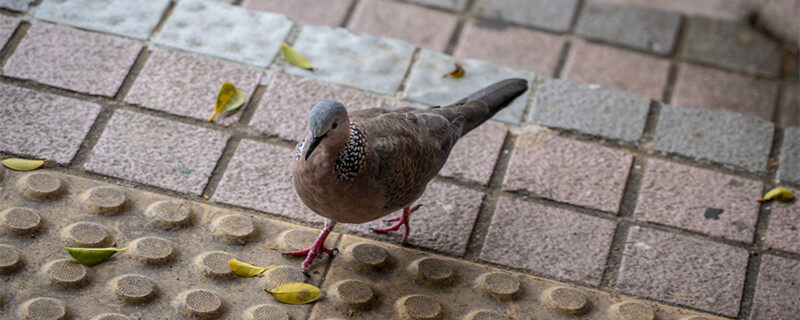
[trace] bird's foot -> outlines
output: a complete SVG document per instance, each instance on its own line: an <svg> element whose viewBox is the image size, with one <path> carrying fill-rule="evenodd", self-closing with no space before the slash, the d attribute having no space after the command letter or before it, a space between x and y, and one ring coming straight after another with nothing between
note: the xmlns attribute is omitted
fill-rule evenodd
<svg viewBox="0 0 800 320"><path fill-rule="evenodd" d="M391 226L383 228L370 228L373 232L380 233L386 233L398 230L402 226L404 226L404 234L402 239L401 244L405 245L407 241L410 230L409 219L410 214L414 212L419 209L423 205L417 205L413 207L405 207L402 214L400 216L384 220L384 221L389 222L398 222Z"/></svg>
<svg viewBox="0 0 800 320"><path fill-rule="evenodd" d="M293 256L306 256L305 260L301 264L301 270L306 276L310 276L307 271L309 266L315 258L320 258L324 252L332 256L338 252L338 248L330 249L325 247L324 243L327 237L333 228L333 225L326 225L323 230L311 246L305 249L295 251L283 252L283 254Z"/></svg>

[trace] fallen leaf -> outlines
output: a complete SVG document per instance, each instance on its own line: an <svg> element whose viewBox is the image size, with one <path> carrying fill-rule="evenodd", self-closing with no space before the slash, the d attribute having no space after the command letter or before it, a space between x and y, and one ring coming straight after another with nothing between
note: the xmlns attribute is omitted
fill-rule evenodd
<svg viewBox="0 0 800 320"><path fill-rule="evenodd" d="M231 259L228 263L232 271L237 275L241 277L251 277L255 276L260 275L265 271L271 268L275 267L275 265L263 268L254 266L254 265L239 261L235 259Z"/></svg>
<svg viewBox="0 0 800 320"><path fill-rule="evenodd" d="M265 289L265 291L269 293L279 301L290 304L304 304L312 302L318 299L322 295L322 291L318 288L312 285L304 283L292 282L294 283L288 283L276 286L271 290Z"/></svg>
<svg viewBox="0 0 800 320"><path fill-rule="evenodd" d="M455 65L455 69L452 71L442 76L445 77L450 76L450 77L458 79L458 78L462 78L464 75L464 70L462 65L456 62Z"/></svg>
<svg viewBox="0 0 800 320"><path fill-rule="evenodd" d="M2 160L2 164L6 167L13 170L20 171L30 171L36 169L40 167L49 161L53 161L56 159L35 160L16 158L10 158Z"/></svg>
<svg viewBox="0 0 800 320"><path fill-rule="evenodd" d="M76 261L84 265L89 266L95 265L100 263L108 259L115 254L119 252L127 250L127 248L118 249L113 247L105 248L82 248L64 247L69 253L72 258Z"/></svg>
<svg viewBox="0 0 800 320"><path fill-rule="evenodd" d="M289 64L305 69L313 71L315 69L311 63L302 55L286 43L282 41L281 44L281 52Z"/></svg>
<svg viewBox="0 0 800 320"><path fill-rule="evenodd" d="M229 82L227 82L222 85L218 94L214 112L207 122L211 122L216 115L220 113L228 112L236 110L244 104L244 97L240 90L235 87L234 85Z"/></svg>
<svg viewBox="0 0 800 320"><path fill-rule="evenodd" d="M782 187L778 187L771 190L765 194L763 198L757 199L757 201L762 202L772 200L776 200L782 202L789 202L795 198L794 194L789 190Z"/></svg>

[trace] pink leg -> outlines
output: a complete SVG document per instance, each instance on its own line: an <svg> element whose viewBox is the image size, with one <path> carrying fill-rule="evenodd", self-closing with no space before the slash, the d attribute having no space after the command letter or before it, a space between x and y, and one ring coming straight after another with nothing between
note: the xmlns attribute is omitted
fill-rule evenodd
<svg viewBox="0 0 800 320"><path fill-rule="evenodd" d="M324 242L334 227L336 222L332 221L328 221L322 231L313 243L311 247L301 250L288 252L284 252L284 254L294 256L306 256L305 260L301 264L301 271L308 276L307 267L312 263L315 258L321 257L324 252L332 256L337 249L324 248Z"/></svg>
<svg viewBox="0 0 800 320"><path fill-rule="evenodd" d="M404 234L401 243L405 245L410 231L409 220L409 215L419 209L422 205L417 205L413 207L404 207L403 212L400 216L394 218L386 219L385 222L393 222L397 221L397 223L391 226L383 228L371 228L372 231L379 233L386 233L397 230L402 226L404 226Z"/></svg>

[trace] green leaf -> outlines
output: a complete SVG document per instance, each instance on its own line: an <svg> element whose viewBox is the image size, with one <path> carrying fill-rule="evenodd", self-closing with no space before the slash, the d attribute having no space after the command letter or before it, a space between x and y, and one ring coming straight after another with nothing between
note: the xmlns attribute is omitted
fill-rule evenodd
<svg viewBox="0 0 800 320"><path fill-rule="evenodd" d="M64 247L69 253L72 258L76 261L84 265L89 266L95 265L104 261L108 259L115 254L119 252L127 250L127 248L119 249L110 247L108 248L82 248Z"/></svg>
<svg viewBox="0 0 800 320"><path fill-rule="evenodd" d="M248 277L259 276L265 271L271 268L275 267L275 265L263 268L261 267L257 267L253 265L233 259L231 259L228 263L232 271L237 275L241 277Z"/></svg>
<svg viewBox="0 0 800 320"><path fill-rule="evenodd" d="M780 186L769 191L765 194L763 198L756 200L762 202L771 200L775 200L783 202L789 202L795 198L794 194L789 190Z"/></svg>
<svg viewBox="0 0 800 320"><path fill-rule="evenodd" d="M235 87L232 83L227 82L222 85L218 94L214 112L207 122L211 122L216 115L220 113L228 112L233 111L241 107L244 103L244 97L240 90Z"/></svg>
<svg viewBox="0 0 800 320"><path fill-rule="evenodd" d="M282 41L281 44L281 51L287 62L295 66L305 69L313 71L315 69L311 63L302 55L287 44Z"/></svg>
<svg viewBox="0 0 800 320"><path fill-rule="evenodd" d="M270 290L265 289L265 291L269 293L279 301L290 304L304 304L312 302L318 299L322 295L322 291L318 288L312 285L304 283L293 282L279 285Z"/></svg>
<svg viewBox="0 0 800 320"><path fill-rule="evenodd" d="M16 158L10 158L2 160L2 164L6 167L13 170L20 171L30 171L36 169L40 167L49 161L53 161L56 159L35 160Z"/></svg>

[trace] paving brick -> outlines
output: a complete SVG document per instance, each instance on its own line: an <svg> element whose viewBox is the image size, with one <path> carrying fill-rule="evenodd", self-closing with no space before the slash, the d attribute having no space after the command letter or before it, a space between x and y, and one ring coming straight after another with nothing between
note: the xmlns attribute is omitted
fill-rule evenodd
<svg viewBox="0 0 800 320"><path fill-rule="evenodd" d="M785 127L793 126L794 127L800 127L800 85L793 83L783 88L778 106L778 110L775 122L779 125Z"/></svg>
<svg viewBox="0 0 800 320"><path fill-rule="evenodd" d="M766 240L766 245L779 249L788 251L800 254L800 201L795 201L788 203L774 202L770 202L771 212L768 223L768 228ZM796 196L800 195L800 189L794 188L789 188Z"/></svg>
<svg viewBox="0 0 800 320"><path fill-rule="evenodd" d="M206 121L213 113L214 107L219 89L222 84L229 81L240 90L248 101L261 77L261 71L216 59L202 57L187 53L163 49L155 49L150 56L126 97L127 102L137 104L148 108ZM213 121L225 125L229 125L239 120L243 107L236 112L217 115Z"/></svg>
<svg viewBox="0 0 800 320"><path fill-rule="evenodd" d="M634 93L648 97L654 100L662 100L663 91L666 85L670 64L668 60L654 57L627 50L592 44L579 40L574 42L570 49L570 53L561 76L565 79L581 82L597 84L612 89Z"/></svg>
<svg viewBox="0 0 800 320"><path fill-rule="evenodd" d="M140 39L147 39L153 29L158 23L169 4L169 0L131 1L121 0L104 1L90 0L46 0L40 6L36 14L36 18L61 24L71 25L76 27L110 33Z"/></svg>
<svg viewBox="0 0 800 320"><path fill-rule="evenodd" d="M462 11L466 8L467 0L401 0L406 2L424 5L454 11Z"/></svg>
<svg viewBox="0 0 800 320"><path fill-rule="evenodd" d="M41 159L54 158L58 163L67 164L71 162L86 135L97 117L101 107L95 104L36 91L5 85L0 85L0 115L0 149L5 152L26 155Z"/></svg>
<svg viewBox="0 0 800 320"><path fill-rule="evenodd" d="M663 55L667 55L673 52L681 20L680 14L643 7L592 2L588 2L584 6L576 27L576 33L587 38L603 41L641 50L648 51Z"/></svg>
<svg viewBox="0 0 800 320"><path fill-rule="evenodd" d="M704 18L694 18L689 21L687 29L686 43L683 47L683 56L688 59L735 70L751 73L756 73L771 77L780 76L783 55L775 42L771 40L740 22L712 20Z"/></svg>
<svg viewBox="0 0 800 320"><path fill-rule="evenodd" d="M578 0L477 0L473 6L473 13L480 16L495 19L499 19L511 22L557 32L566 31L569 29L572 21L577 9Z"/></svg>
<svg viewBox="0 0 800 320"><path fill-rule="evenodd" d="M451 152L447 162L443 168L439 172L440 175L473 181L484 185L488 184L500 153L508 130L503 125L492 122L486 122L463 137L459 140Z"/></svg>
<svg viewBox="0 0 800 320"><path fill-rule="evenodd" d="M30 4L36 0L0 0L0 7L8 9L15 11L19 11L24 12L28 11Z"/></svg>
<svg viewBox="0 0 800 320"><path fill-rule="evenodd" d="M84 164L84 169L101 174L172 190L199 195L203 190L229 138L229 134L125 110L117 110L110 120L91 153L89 161Z"/></svg>
<svg viewBox="0 0 800 320"><path fill-rule="evenodd" d="M455 15L414 5L384 0L365 0L359 2L348 25L349 30L359 33L368 33L380 36L389 37L407 41L424 48L439 51L445 51L452 34L455 30L458 19Z"/></svg>
<svg viewBox="0 0 800 320"><path fill-rule="evenodd" d="M777 174L778 180L795 182L800 184L800 128L794 127L789 127L784 129L783 139L780 156L780 164Z"/></svg>
<svg viewBox="0 0 800 320"><path fill-rule="evenodd" d="M701 1L693 0L675 0L665 1L643 0L588 0L591 1L611 3L626 5L634 5L650 7L666 11L672 11L679 12L688 16L702 16L725 20L744 20L751 12L751 4L749 0L705 0Z"/></svg>
<svg viewBox="0 0 800 320"><path fill-rule="evenodd" d="M548 78L538 85L535 91L531 109L528 116L528 122L554 127L576 130L584 133L628 141L637 141L642 135L650 104L650 100L637 95L625 92L611 90L594 85L587 85L561 80Z"/></svg>
<svg viewBox="0 0 800 320"><path fill-rule="evenodd" d="M692 307L729 316L735 316L739 309L748 258L748 252L744 249L694 238L633 226L630 230L626 241L616 286L624 292L635 295Z"/></svg>
<svg viewBox="0 0 800 320"><path fill-rule="evenodd" d="M218 2L203 0L181 0L175 7L162 29L154 39L155 43L183 50L219 57L260 67L265 67L269 65L279 50L281 41L285 38L293 24L290 20L283 15L246 9Z"/></svg>
<svg viewBox="0 0 800 320"><path fill-rule="evenodd" d="M536 196L576 205L589 207L610 212L617 212L622 198L622 194L633 157L630 153L568 139L537 131L528 131L518 136L505 178L504 190L525 190Z"/></svg>
<svg viewBox="0 0 800 320"><path fill-rule="evenodd" d="M449 184L434 182L429 184L424 194L416 203L424 205L410 216L410 231L408 243L412 245L460 256L464 254L483 198L483 193ZM377 234L368 229L371 227L376 228L388 226L379 219L370 223L362 224L345 225L348 229L364 235L372 235L385 240L400 241L403 233L402 229L388 234ZM387 218L395 216L394 214L387 216Z"/></svg>
<svg viewBox="0 0 800 320"><path fill-rule="evenodd" d="M358 35L351 33L344 29L321 26L303 26L293 46L297 51L301 53L313 64L316 69L311 71L289 65L285 66L285 72L305 77L315 78L323 81L350 86L361 89L384 94L391 95L396 92L404 77L414 51L414 46L402 41L368 35Z"/></svg>
<svg viewBox="0 0 800 320"><path fill-rule="evenodd" d="M764 172L774 133L774 125L768 121L739 114L720 110L704 110L664 105L661 109L655 132L655 136L652 148L657 151L676 153L686 156L698 158L743 168L750 171L759 172Z"/></svg>
<svg viewBox="0 0 800 320"><path fill-rule="evenodd" d="M13 34L19 24L20 20L19 19L4 15L0 15L0 47L5 46L6 43L10 38Z"/></svg>
<svg viewBox="0 0 800 320"><path fill-rule="evenodd" d="M535 274L578 282L594 286L600 283L616 225L613 221L576 213L566 210L522 201L501 196L492 219L480 256L481 260L505 265L514 268L522 268L530 270Z"/></svg>
<svg viewBox="0 0 800 320"><path fill-rule="evenodd" d="M800 312L800 295L796 294L800 291L800 261L769 255L763 255L761 261L760 269L756 286L753 308L751 319L756 320L784 320L795 319Z"/></svg>
<svg viewBox="0 0 800 320"><path fill-rule="evenodd" d="M635 219L663 224L748 243L752 242L756 221L758 216L759 204L753 200L759 198L764 186L761 182L655 159L650 159L647 163L634 215Z"/></svg>
<svg viewBox="0 0 800 320"><path fill-rule="evenodd" d="M142 48L140 43L121 38L59 26L43 22L33 24L2 70L4 74L11 77L33 80L45 84L95 95L114 96Z"/></svg>
<svg viewBox="0 0 800 320"><path fill-rule="evenodd" d="M476 20L468 20L465 25L454 53L456 58L467 58L484 60L518 69L529 70L541 75L553 76L559 60L561 52L564 46L565 38L521 27L516 27L500 22L480 19Z"/></svg>
<svg viewBox="0 0 800 320"><path fill-rule="evenodd" d="M516 70L478 60L464 59L457 59L441 53L423 49L420 53L417 60L411 69L403 95L404 99L428 105L448 105L455 102L484 87L501 80L514 77L528 80L529 87L531 86L535 75L531 72ZM492 119L517 125L520 123L528 98L529 89L504 109L497 113ZM458 79L442 76L454 70L456 62L460 63L465 71L463 77Z"/></svg>
<svg viewBox="0 0 800 320"><path fill-rule="evenodd" d="M250 125L263 132L276 135L281 138L294 141L302 140L308 129L308 116L313 105L322 100L331 99L342 102L350 112L364 109L381 107L383 103L383 98L365 92L316 81L312 79L302 78L284 74L280 74L272 78L263 97L250 121Z"/></svg>
<svg viewBox="0 0 800 320"><path fill-rule="evenodd" d="M284 14L292 20L299 24L308 25L322 25L339 26L343 23L349 8L354 0L328 0L324 1L314 0L294 0L290 1L280 0L245 0L241 5L245 8Z"/></svg>
<svg viewBox="0 0 800 320"><path fill-rule="evenodd" d="M280 147L245 139L239 143L222 179L213 196L213 201L245 207L308 222L322 222L324 218L315 214L305 206L295 192L292 177L292 167L295 153L293 149Z"/></svg>

